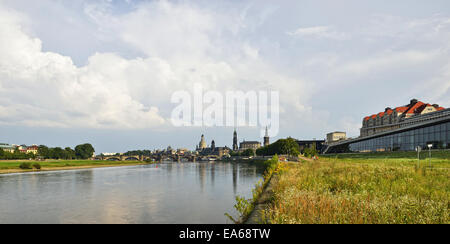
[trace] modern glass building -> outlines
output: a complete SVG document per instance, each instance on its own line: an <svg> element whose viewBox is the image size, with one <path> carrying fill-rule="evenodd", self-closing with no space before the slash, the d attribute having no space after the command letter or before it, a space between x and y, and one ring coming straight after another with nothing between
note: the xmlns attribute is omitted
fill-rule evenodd
<svg viewBox="0 0 450 244"><path fill-rule="evenodd" d="M429 144L433 145L432 149L450 149L450 108L442 111L423 116L418 117L400 124L398 129L377 134L344 141L328 145L324 152L325 153L341 153L364 152L406 151L414 151L419 146L426 149Z"/></svg>

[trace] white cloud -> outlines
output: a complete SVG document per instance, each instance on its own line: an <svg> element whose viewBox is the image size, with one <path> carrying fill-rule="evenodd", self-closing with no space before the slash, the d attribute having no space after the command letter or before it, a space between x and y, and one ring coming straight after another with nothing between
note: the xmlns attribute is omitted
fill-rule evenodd
<svg viewBox="0 0 450 244"><path fill-rule="evenodd" d="M0 25L0 123L31 126L109 128L156 128L167 125L171 107L170 100L172 92L182 89L191 91L194 83L201 83L207 90L254 90L279 89L284 95L281 102L284 111L299 111L294 115L300 118L311 87L300 78L293 78L282 74L260 57L258 49L245 40L234 38L238 24L233 25L235 14L218 16L210 11L182 4L178 5L163 1L141 4L135 11L121 15L111 15L107 6L92 4L85 8L86 13L94 20L102 32L110 34L110 38L116 38L141 53L141 57L127 59L113 53L97 53L91 56L85 66L78 67L74 65L71 58L54 52L44 52L40 40L23 31L24 23L17 20L18 13L1 8Z"/></svg>
<svg viewBox="0 0 450 244"><path fill-rule="evenodd" d="M85 127L110 128L143 128L161 125L165 120L158 114L158 108L153 106L146 106L129 95L124 77L111 77L112 71L124 75L135 75L134 69L144 60L125 60L113 54L99 54L92 57L89 65L79 68L75 66L70 58L55 53L42 51L42 42L38 39L32 38L23 31L20 20L20 16L13 11L1 8L0 15L0 123L7 124L34 126Z"/></svg>
<svg viewBox="0 0 450 244"><path fill-rule="evenodd" d="M52 50L52 46L34 32L27 31L33 27L24 15L2 8L0 19L0 123L45 126L106 128L157 128L166 126L172 107L170 100L172 92L179 90L191 90L194 83L201 83L205 89L221 91L232 90L258 90L273 89L280 90L282 122L294 131L335 130L349 129L353 133L362 116L374 112L365 106L382 94L382 106L396 106L389 101L391 89L399 99L408 101L413 96L424 94L426 98L444 105L449 103L448 54L450 39L450 20L444 15L435 15L424 18L405 18L400 16L368 15L356 20L326 23L320 17L297 18L298 12L275 6L248 4L220 3L181 1L154 1L130 2L133 7L125 11L116 11L111 1L81 1L84 7L77 15L63 18L72 18L79 32L88 23L87 39L100 43L92 46L74 45L80 40L67 40L67 46L57 46L71 51L71 57L65 56L59 51ZM349 109L334 100L357 94L360 100ZM73 53L78 51L88 53L86 65L73 65ZM91 52L104 43L115 43L109 51ZM402 86L402 94L394 89ZM434 85L424 89L424 83ZM347 118L342 123L340 117Z"/></svg>
<svg viewBox="0 0 450 244"><path fill-rule="evenodd" d="M335 30L336 29L331 26L315 26L313 27L299 28L293 31L287 32L288 35L301 37L304 38L324 39L341 40L347 40L349 39L349 35L342 32L339 32Z"/></svg>

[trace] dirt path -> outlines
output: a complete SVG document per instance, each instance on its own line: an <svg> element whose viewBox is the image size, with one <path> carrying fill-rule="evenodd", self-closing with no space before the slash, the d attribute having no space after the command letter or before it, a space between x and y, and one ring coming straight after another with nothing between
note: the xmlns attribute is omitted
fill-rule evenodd
<svg viewBox="0 0 450 244"><path fill-rule="evenodd" d="M316 160L302 156L299 156L300 159L310 162L315 162L318 160Z"/></svg>

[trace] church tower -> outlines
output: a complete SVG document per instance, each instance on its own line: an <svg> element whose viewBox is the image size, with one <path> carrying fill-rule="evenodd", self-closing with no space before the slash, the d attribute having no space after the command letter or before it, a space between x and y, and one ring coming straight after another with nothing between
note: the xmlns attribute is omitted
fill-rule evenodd
<svg viewBox="0 0 450 244"><path fill-rule="evenodd" d="M207 148L206 142L204 136L205 135L202 135L201 140L199 144L199 149L202 150L206 148Z"/></svg>
<svg viewBox="0 0 450 244"><path fill-rule="evenodd" d="M268 128L266 126L266 130L264 140L264 146L269 146L270 144L270 140L268 132Z"/></svg>
<svg viewBox="0 0 450 244"><path fill-rule="evenodd" d="M211 150L214 151L215 151L215 143L214 139L211 143Z"/></svg>
<svg viewBox="0 0 450 244"><path fill-rule="evenodd" d="M236 129L234 130L233 141L233 151L237 151L239 150L238 145L238 141Z"/></svg>

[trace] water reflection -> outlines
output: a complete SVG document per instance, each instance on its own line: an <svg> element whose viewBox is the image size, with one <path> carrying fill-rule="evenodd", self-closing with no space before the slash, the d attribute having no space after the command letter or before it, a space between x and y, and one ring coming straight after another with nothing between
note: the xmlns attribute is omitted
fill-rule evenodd
<svg viewBox="0 0 450 244"><path fill-rule="evenodd" d="M250 197L252 187L261 177L262 172L253 165L216 162L214 163L164 163L156 165L137 166L116 168L105 168L70 171L49 172L7 175L0 175L0 223L226 223L225 212L237 215L233 209L235 195Z"/></svg>

